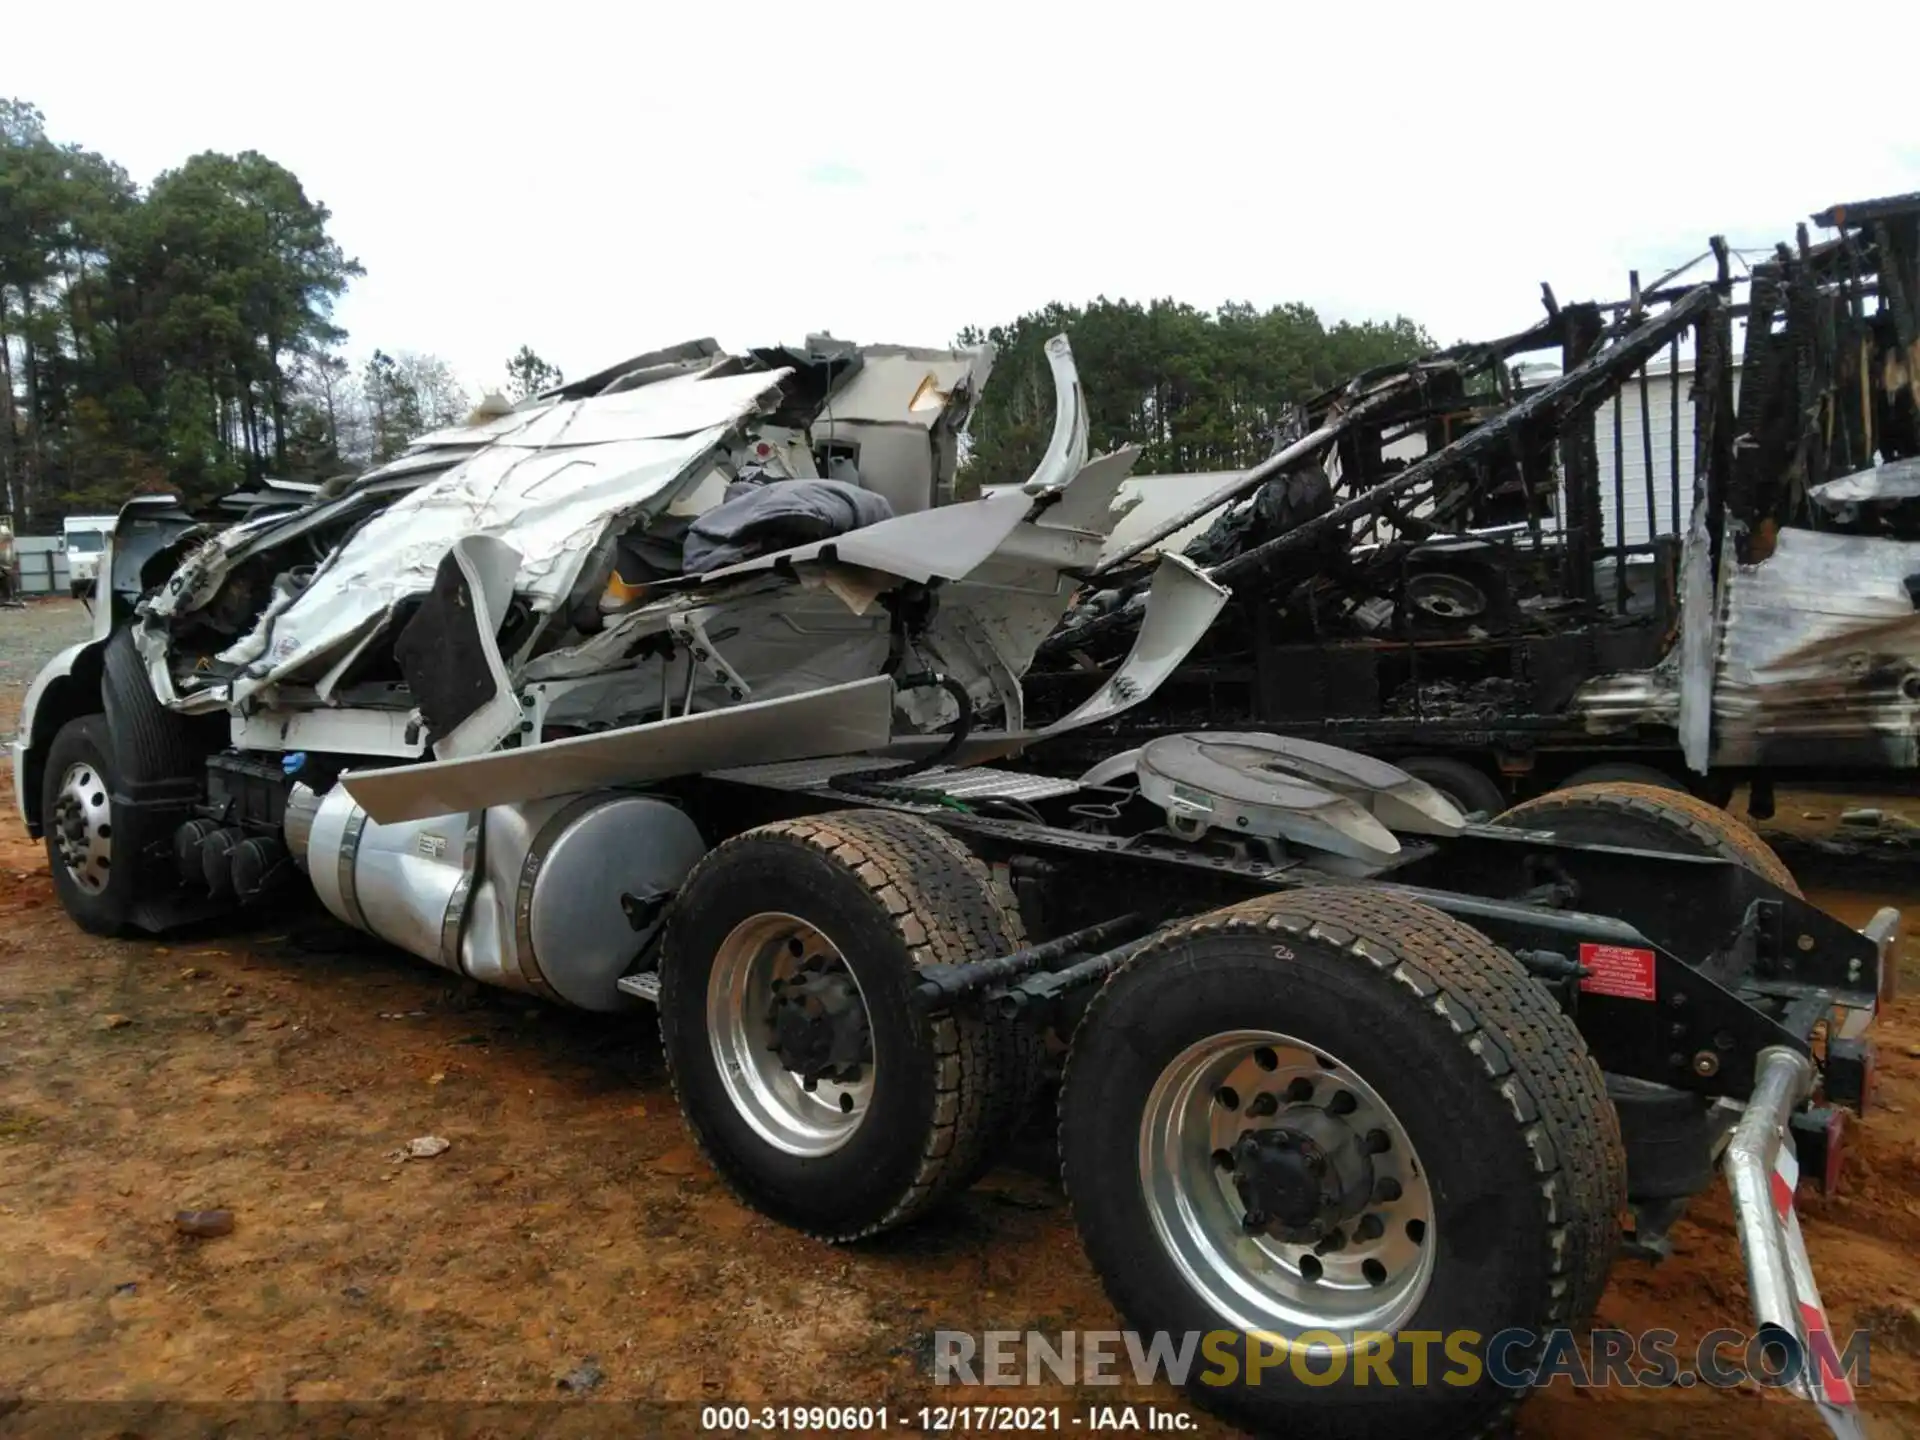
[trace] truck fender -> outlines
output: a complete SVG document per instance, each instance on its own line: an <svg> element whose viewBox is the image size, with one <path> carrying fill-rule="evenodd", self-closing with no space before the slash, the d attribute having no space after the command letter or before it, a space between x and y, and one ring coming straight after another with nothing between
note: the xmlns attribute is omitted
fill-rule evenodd
<svg viewBox="0 0 1920 1440"><path fill-rule="evenodd" d="M103 658L108 639L98 636L66 648L49 661L34 679L21 706L17 732L12 742L15 806L29 834L38 839L42 833L40 821L41 773L45 755L57 732L70 720L103 710L102 686Z"/></svg>

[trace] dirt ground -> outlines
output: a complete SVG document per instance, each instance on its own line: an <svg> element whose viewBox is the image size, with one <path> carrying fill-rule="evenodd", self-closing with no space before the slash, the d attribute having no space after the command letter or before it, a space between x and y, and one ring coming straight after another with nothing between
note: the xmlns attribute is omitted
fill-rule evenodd
<svg viewBox="0 0 1920 1440"><path fill-rule="evenodd" d="M664 1075L651 1018L585 1018L473 987L343 931L316 910L155 943L97 941L67 923L52 895L44 856L9 810L0 823L0 1433L266 1433L316 1412L332 1434L682 1433L698 1429L700 1402L889 1405L895 1419L958 1397L927 1374L934 1329L1112 1329L1118 1322L1077 1245L1043 1132L936 1221L860 1248L831 1249L767 1221L733 1201L689 1142ZM1837 1331L1873 1327L1870 1433L1920 1434L1920 1004L1906 1000L1880 1023L1881 1102L1851 1133L1851 1167L1842 1194L1800 1201L1809 1246ZM1519 1434L1560 1439L1823 1434L1810 1408L1749 1393L1555 1390L1523 1409ZM1749 1321L1743 1273L1724 1195L1716 1191L1677 1229L1675 1258L1655 1268L1622 1261L1598 1317L1607 1326L1673 1328L1684 1342ZM50 602L0 614L0 725L10 732L18 694L44 657L87 630L78 605ZM1920 868L1869 866L1813 893L1856 925L1882 903L1920 904ZM1177 1392L1124 1387L1116 1394L1033 1389L991 1398L1074 1406L1132 1400L1191 1415ZM204 1240L176 1234L177 1210L230 1208L233 1233ZM448 1406L313 1412L256 1402L386 1402L402 1398ZM1783 796L1782 813L1830 812L1866 801ZM451 1143L433 1159L396 1159L409 1140L433 1134Z"/></svg>

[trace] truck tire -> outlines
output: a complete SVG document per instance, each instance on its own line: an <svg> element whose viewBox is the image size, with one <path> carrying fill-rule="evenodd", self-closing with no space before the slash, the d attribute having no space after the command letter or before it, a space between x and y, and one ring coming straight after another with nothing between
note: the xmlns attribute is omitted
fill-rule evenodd
<svg viewBox="0 0 1920 1440"><path fill-rule="evenodd" d="M1523 1394L1495 1382L1478 1347L1503 1330L1578 1326L1594 1310L1619 1241L1626 1168L1617 1120L1578 1030L1510 955L1464 924L1390 891L1329 884L1266 896L1180 924L1156 939L1103 986L1073 1038L1063 1085L1060 1138L1064 1176L1078 1231L1111 1299L1137 1331L1206 1336L1188 1383L1192 1400L1258 1432L1323 1437L1476 1436L1501 1423ZM1407 1331L1441 1332L1430 1354L1395 1337Z"/></svg>
<svg viewBox="0 0 1920 1440"><path fill-rule="evenodd" d="M1605 762L1582 768L1558 783L1554 788L1562 790L1603 783L1626 783L1685 793L1686 787L1671 774L1650 765L1631 762Z"/></svg>
<svg viewBox="0 0 1920 1440"><path fill-rule="evenodd" d="M94 714L71 719L56 734L43 764L41 803L43 838L55 892L65 910L84 930L112 937L126 932L136 900L137 867L128 861L130 835L116 832L113 801L118 780L105 716Z"/></svg>
<svg viewBox="0 0 1920 1440"><path fill-rule="evenodd" d="M952 837L915 817L877 812L841 812L760 826L717 847L690 873L669 920L660 967L659 1009L664 1048L680 1108L702 1150L746 1203L822 1238L845 1242L907 1223L978 1177L1019 1122L1039 1076L1039 1042L1027 1029L977 1010L924 1014L912 998L917 968L1009 953L1025 944L1017 909L995 889L984 866Z"/></svg>
<svg viewBox="0 0 1920 1440"><path fill-rule="evenodd" d="M1632 783L1604 782L1549 792L1510 809L1493 821L1496 825L1550 831L1570 841L1635 847L1659 852L1714 856L1740 864L1797 898L1802 893L1788 868L1757 833L1726 811L1682 791Z"/></svg>
<svg viewBox="0 0 1920 1440"><path fill-rule="evenodd" d="M1435 756L1414 756L1392 762L1409 774L1438 790L1466 814L1481 813L1491 818L1507 807L1507 797L1493 779L1474 765L1451 757Z"/></svg>
<svg viewBox="0 0 1920 1440"><path fill-rule="evenodd" d="M122 627L108 642L103 653L101 690L114 790L116 867L131 871L131 901L124 923L142 931L157 932L178 923L216 913L218 907L183 905L172 841L177 826L194 817L205 796L206 755L226 745L228 724L223 714L190 719L167 709L155 694L131 629Z"/></svg>

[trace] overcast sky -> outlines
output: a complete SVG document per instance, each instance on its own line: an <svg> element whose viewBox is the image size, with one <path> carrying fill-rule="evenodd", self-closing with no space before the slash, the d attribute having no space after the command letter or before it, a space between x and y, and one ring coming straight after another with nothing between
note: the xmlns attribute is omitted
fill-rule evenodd
<svg viewBox="0 0 1920 1440"><path fill-rule="evenodd" d="M1629 265L1651 275L1700 251L1716 230L1737 246L1765 246L1826 204L1920 188L1920 125L1884 82L1843 85L1841 16L1870 66L1881 44L1910 49L1920 25L1909 1L1775 10L1771 5L1173 4L757 3L529 4L175 4L131 7L10 6L0 50L0 91L39 104L54 135L107 153L143 182L197 151L258 149L290 168L334 212L333 232L367 270L338 311L356 355L376 346L443 354L473 387L498 383L504 357L525 342L575 376L645 348L710 333L729 346L790 340L821 327L855 340L945 344L962 324L1005 319L1054 299L1170 296L1193 303L1307 301L1329 320L1413 316L1443 343L1531 324L1542 278L1563 298L1623 294Z"/></svg>

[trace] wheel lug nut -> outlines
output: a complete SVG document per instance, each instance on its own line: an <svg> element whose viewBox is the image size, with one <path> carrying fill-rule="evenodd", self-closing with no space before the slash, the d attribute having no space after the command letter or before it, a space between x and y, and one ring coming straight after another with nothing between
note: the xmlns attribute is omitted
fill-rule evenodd
<svg viewBox="0 0 1920 1440"><path fill-rule="evenodd" d="M1379 1216L1367 1213L1357 1224L1354 1231L1355 1239L1363 1242L1377 1240L1384 1234L1384 1225Z"/></svg>
<svg viewBox="0 0 1920 1440"><path fill-rule="evenodd" d="M1373 1198L1376 1203L1391 1203L1400 1199L1402 1195L1402 1188L1399 1182L1391 1177L1383 1177L1375 1184Z"/></svg>
<svg viewBox="0 0 1920 1440"><path fill-rule="evenodd" d="M1347 1243L1345 1235L1341 1230L1335 1229L1315 1244L1314 1251L1317 1255L1325 1255L1338 1252L1344 1249Z"/></svg>
<svg viewBox="0 0 1920 1440"><path fill-rule="evenodd" d="M1255 1097L1247 1108L1247 1115L1254 1118L1263 1118L1276 1114L1278 1107L1278 1103L1273 1094L1263 1092Z"/></svg>
<svg viewBox="0 0 1920 1440"><path fill-rule="evenodd" d="M1256 1232L1264 1229L1268 1223L1268 1218L1263 1212L1256 1210L1248 1210L1244 1216L1242 1222L1243 1228L1250 1232Z"/></svg>

